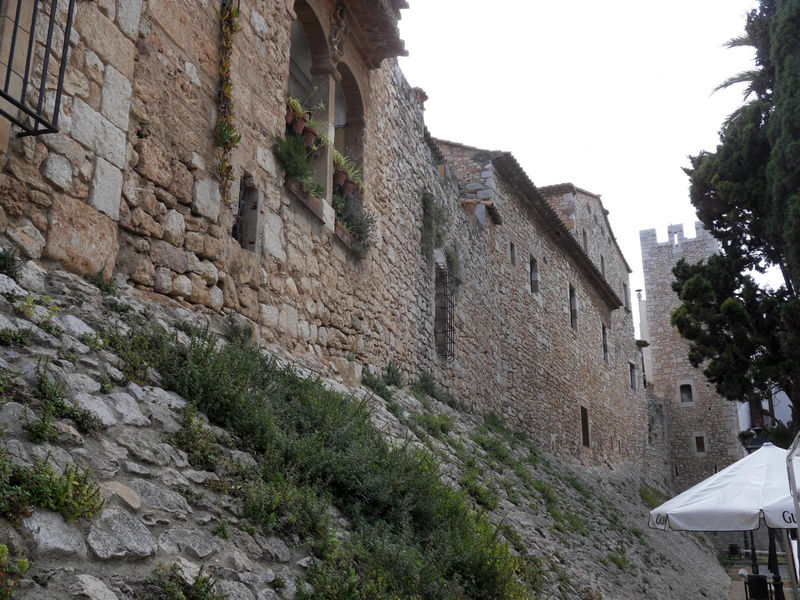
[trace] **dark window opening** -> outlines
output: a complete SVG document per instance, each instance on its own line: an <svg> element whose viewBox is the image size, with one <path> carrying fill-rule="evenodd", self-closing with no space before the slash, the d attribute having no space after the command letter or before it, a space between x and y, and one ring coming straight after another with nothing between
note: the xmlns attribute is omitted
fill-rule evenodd
<svg viewBox="0 0 800 600"><path fill-rule="evenodd" d="M577 330L578 326L578 307L577 298L575 290L572 285L569 285L569 303L570 319L570 323L573 329Z"/></svg>
<svg viewBox="0 0 800 600"><path fill-rule="evenodd" d="M256 248L258 231L259 198L261 194L258 189L253 183L252 179L248 177L243 177L240 184L240 188L238 210L234 220L232 231L232 235L243 249L255 252Z"/></svg>
<svg viewBox="0 0 800 600"><path fill-rule="evenodd" d="M693 392L691 384L684 384L680 386L680 395L682 403L690 403L694 401L693 396Z"/></svg>
<svg viewBox="0 0 800 600"><path fill-rule="evenodd" d="M533 293L538 293L539 289L538 261L534 257L530 257L529 269L530 291Z"/></svg>
<svg viewBox="0 0 800 600"><path fill-rule="evenodd" d="M580 408L581 412L581 419L582 441L583 446L590 447L589 427L588 412L585 407L581 406Z"/></svg>
<svg viewBox="0 0 800 600"><path fill-rule="evenodd" d="M629 363L630 385L630 390L637 390L637 381L636 368L633 363Z"/></svg>
<svg viewBox="0 0 800 600"><path fill-rule="evenodd" d="M603 256L601 255L600 259L601 263L601 274L602 274L604 278L606 274L605 267L605 261Z"/></svg>
<svg viewBox="0 0 800 600"><path fill-rule="evenodd" d="M705 437L703 436L695 436L695 440L696 450L697 453L705 453Z"/></svg>
<svg viewBox="0 0 800 600"><path fill-rule="evenodd" d="M674 467L674 471L676 478L679 474L678 467L676 464Z"/></svg>
<svg viewBox="0 0 800 600"><path fill-rule="evenodd" d="M515 267L516 261L515 244L512 242L509 243L510 257L511 265Z"/></svg>
<svg viewBox="0 0 800 600"><path fill-rule="evenodd" d="M434 320L434 339L437 352L444 360L452 360L454 353L454 279L451 273L437 264L435 279L435 294L434 303L435 307Z"/></svg>
<svg viewBox="0 0 800 600"><path fill-rule="evenodd" d="M607 327L602 323L602 343L603 355L605 362L609 362L609 355L608 342Z"/></svg>
<svg viewBox="0 0 800 600"><path fill-rule="evenodd" d="M623 299L622 297L623 305L626 309L630 309L630 305L628 287L626 283L622 284Z"/></svg>
<svg viewBox="0 0 800 600"><path fill-rule="evenodd" d="M59 1L55 0L0 0L0 75L2 88L0 88L0 115L23 129L19 137L57 132L58 122L69 44L75 0L69 0L64 31L57 34L63 37L62 48L54 48ZM44 39L37 39L37 21L40 17L46 21L39 29L44 35ZM52 108L47 106L45 95L54 92ZM60 59L55 58L60 52Z"/></svg>
<svg viewBox="0 0 800 600"><path fill-rule="evenodd" d="M587 233L585 229L582 231L583 245L584 251L588 252L588 244Z"/></svg>

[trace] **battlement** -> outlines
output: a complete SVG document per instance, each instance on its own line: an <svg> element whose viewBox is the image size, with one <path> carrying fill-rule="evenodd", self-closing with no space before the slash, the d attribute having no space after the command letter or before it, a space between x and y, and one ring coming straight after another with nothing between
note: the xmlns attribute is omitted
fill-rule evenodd
<svg viewBox="0 0 800 600"><path fill-rule="evenodd" d="M647 260L650 250L656 248L672 248L672 255L679 255L691 250L694 254L699 247L703 249L702 254L707 257L717 252L718 248L718 242L703 226L701 222L695 221L695 237L691 238L685 237L683 224L672 224L667 227L668 240L664 242L658 242L656 229L640 230L640 244L642 252L643 260Z"/></svg>

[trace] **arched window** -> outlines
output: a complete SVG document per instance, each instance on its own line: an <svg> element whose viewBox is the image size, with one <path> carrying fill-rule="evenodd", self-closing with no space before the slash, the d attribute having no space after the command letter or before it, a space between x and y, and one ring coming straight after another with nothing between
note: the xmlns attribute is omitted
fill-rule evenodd
<svg viewBox="0 0 800 600"><path fill-rule="evenodd" d="M319 20L314 12L305 0L297 0L294 8L297 18L291 25L290 66L288 88L289 94L298 98L303 102L308 102L315 93L315 88L313 72L329 62L329 55L325 35Z"/></svg>
<svg viewBox="0 0 800 600"><path fill-rule="evenodd" d="M335 134L334 145L339 152L348 157L357 163L361 162L363 158L364 108L363 99L357 82L350 68L345 63L339 63L336 69L342 79L335 84L335 99L334 122Z"/></svg>

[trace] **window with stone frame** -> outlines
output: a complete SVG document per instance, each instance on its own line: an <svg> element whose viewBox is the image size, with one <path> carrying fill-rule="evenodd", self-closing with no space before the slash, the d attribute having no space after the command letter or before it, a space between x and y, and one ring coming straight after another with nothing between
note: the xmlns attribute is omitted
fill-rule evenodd
<svg viewBox="0 0 800 600"><path fill-rule="evenodd" d="M585 407L581 406L580 409L581 422L582 444L585 447L590 448L590 435L589 424L588 411Z"/></svg>
<svg viewBox="0 0 800 600"><path fill-rule="evenodd" d="M695 450L697 454L706 454L706 440L704 435L694 435L695 445Z"/></svg>
<svg viewBox="0 0 800 600"><path fill-rule="evenodd" d="M576 292L573 286L570 284L568 287L568 303L570 318L570 324L573 329L577 331L578 327L578 301Z"/></svg>
<svg viewBox="0 0 800 600"><path fill-rule="evenodd" d="M530 255L529 266L529 277L530 291L535 294L538 294L539 290L539 282L538 263L537 259Z"/></svg>
<svg viewBox="0 0 800 600"><path fill-rule="evenodd" d="M680 384L679 388L681 403L694 403L693 388L691 384Z"/></svg>
<svg viewBox="0 0 800 600"><path fill-rule="evenodd" d="M231 234L243 249L255 252L257 251L258 223L260 213L259 208L262 192L256 187L251 176L245 174L240 181L238 209L235 216Z"/></svg>

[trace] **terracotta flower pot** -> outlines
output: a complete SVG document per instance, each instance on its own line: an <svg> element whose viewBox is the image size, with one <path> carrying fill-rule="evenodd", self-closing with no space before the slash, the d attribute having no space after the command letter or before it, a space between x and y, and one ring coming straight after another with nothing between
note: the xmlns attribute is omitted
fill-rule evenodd
<svg viewBox="0 0 800 600"><path fill-rule="evenodd" d="M337 187L342 186L347 178L347 172L343 170L336 169L333 176L333 185Z"/></svg>
<svg viewBox="0 0 800 600"><path fill-rule="evenodd" d="M354 191L356 186L354 180L350 178L347 178L344 183L342 187L342 191L344 195L351 195Z"/></svg>
<svg viewBox="0 0 800 600"><path fill-rule="evenodd" d="M314 129L308 127L304 127L302 131L302 136L304 140L306 147L311 147L313 144L317 136L317 131Z"/></svg>
<svg viewBox="0 0 800 600"><path fill-rule="evenodd" d="M293 111L287 109L286 115L285 116L286 124L287 126L292 125L291 124L295 117L295 115Z"/></svg>
<svg viewBox="0 0 800 600"><path fill-rule="evenodd" d="M302 117L295 116L294 120L291 125L291 129L294 135L300 136L305 128L306 118Z"/></svg>

